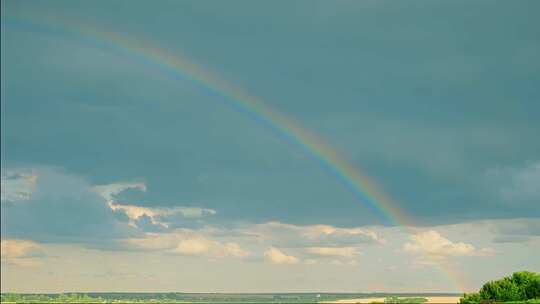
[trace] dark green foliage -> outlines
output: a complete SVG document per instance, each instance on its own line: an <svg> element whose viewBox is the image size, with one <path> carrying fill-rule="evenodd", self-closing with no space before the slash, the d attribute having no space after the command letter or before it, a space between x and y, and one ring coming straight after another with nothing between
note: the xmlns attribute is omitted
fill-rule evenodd
<svg viewBox="0 0 540 304"><path fill-rule="evenodd" d="M520 286L510 278L503 278L503 279L486 283L480 290L480 298L486 300L508 301L512 301L527 300L526 296L522 292Z"/></svg>
<svg viewBox="0 0 540 304"><path fill-rule="evenodd" d="M515 301L515 302L531 300L535 301L540 299L540 274L532 272L523 271L514 273L513 275L496 281L491 281L483 285L479 292L480 293L466 294L459 300L461 304L483 303L498 302L506 302Z"/></svg>
<svg viewBox="0 0 540 304"><path fill-rule="evenodd" d="M540 298L540 274L535 273L531 272L521 271L523 272L517 272L512 275L512 280L521 288L521 292L526 299L533 299Z"/></svg>
<svg viewBox="0 0 540 304"><path fill-rule="evenodd" d="M481 299L479 293L473 293L469 294L464 294L464 296L460 299L460 303L463 304L473 304L480 303Z"/></svg>

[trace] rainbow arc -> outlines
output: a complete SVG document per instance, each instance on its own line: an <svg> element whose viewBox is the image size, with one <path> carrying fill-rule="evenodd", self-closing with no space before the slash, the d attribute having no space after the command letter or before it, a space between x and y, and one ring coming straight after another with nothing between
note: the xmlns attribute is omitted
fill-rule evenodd
<svg viewBox="0 0 540 304"><path fill-rule="evenodd" d="M143 64L159 71L164 75L177 80L188 81L198 88L215 97L215 100L223 103L232 109L248 117L258 124L264 127L289 144L298 148L308 157L317 163L326 172L337 180L361 202L370 208L385 220L396 226L400 226L405 229L407 233L415 233L415 222L385 193L372 181L320 137L306 129L289 117L269 107L261 100L206 71L194 64L189 60L177 54L173 54L152 45L115 34L72 22L59 22L52 18L30 16L20 17L3 17L2 25L27 31L40 33L78 41L92 47L116 52L131 57L134 62ZM464 291L462 280L456 271L443 262L433 260L444 274L459 290Z"/></svg>

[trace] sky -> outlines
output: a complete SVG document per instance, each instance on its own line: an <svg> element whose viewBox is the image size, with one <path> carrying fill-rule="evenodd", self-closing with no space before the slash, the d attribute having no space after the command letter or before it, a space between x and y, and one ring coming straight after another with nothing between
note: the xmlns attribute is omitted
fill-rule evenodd
<svg viewBox="0 0 540 304"><path fill-rule="evenodd" d="M540 260L533 255L540 250L540 21L536 16L540 3L536 1L164 1L2 1L1 116L1 292L124 291L255 292L327 291L332 292L455 292L475 290L485 282L522 270L540 272ZM321 156L314 145L302 144L306 137L290 126L300 127L326 146ZM345 169L365 178L351 187L340 174ZM339 167L328 155L334 155L346 165ZM391 210L395 208L407 215L409 222Z"/></svg>

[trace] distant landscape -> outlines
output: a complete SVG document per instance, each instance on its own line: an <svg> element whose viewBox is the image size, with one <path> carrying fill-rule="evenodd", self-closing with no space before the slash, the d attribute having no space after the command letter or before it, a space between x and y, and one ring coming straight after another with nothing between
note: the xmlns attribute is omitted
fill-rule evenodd
<svg viewBox="0 0 540 304"><path fill-rule="evenodd" d="M361 299L384 298L392 299L397 297L419 299L430 297L459 297L461 294L443 293L430 293L420 294L398 293L394 294L384 293L173 293L124 293L120 292L116 293L77 293L43 294L12 294L6 293L2 294L2 303L7 303L11 302L20 303L24 302L41 303L307 303L330 302L345 299Z"/></svg>
<svg viewBox="0 0 540 304"><path fill-rule="evenodd" d="M333 303L337 304L354 303L443 303L477 304L504 303L540 303L540 274L521 270L501 279L485 283L478 293L461 294L451 293L183 293L178 292L162 293L132 293L122 292L58 293L44 294L30 293L1 293L1 303Z"/></svg>

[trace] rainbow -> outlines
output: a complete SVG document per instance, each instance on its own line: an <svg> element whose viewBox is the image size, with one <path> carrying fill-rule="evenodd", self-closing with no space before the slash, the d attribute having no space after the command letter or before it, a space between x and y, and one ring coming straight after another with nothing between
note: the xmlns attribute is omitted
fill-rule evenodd
<svg viewBox="0 0 540 304"><path fill-rule="evenodd" d="M272 109L259 99L208 72L176 53L173 54L147 43L135 40L106 31L102 31L70 21L61 23L52 18L21 17L3 16L2 27L7 26L27 31L66 38L77 41L95 48L102 49L128 56L134 61L148 66L159 71L164 75L176 80L188 81L201 90L214 97L218 101L230 108L248 117L258 124L269 130L286 143L299 149L348 190L359 201L363 203L384 220L393 225L402 227L409 233L414 233L415 223L412 218L403 212L394 201L373 182L321 138L304 128L287 116ZM444 274L460 291L465 291L459 274L443 263L437 263Z"/></svg>

